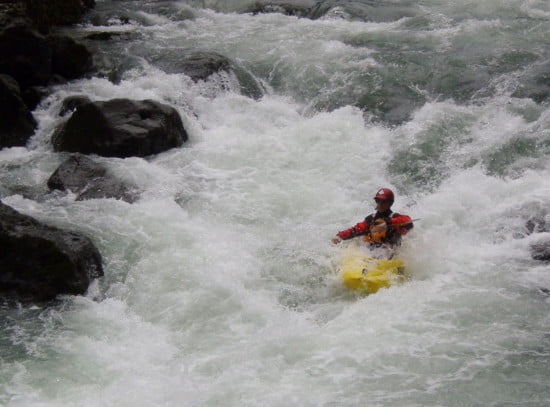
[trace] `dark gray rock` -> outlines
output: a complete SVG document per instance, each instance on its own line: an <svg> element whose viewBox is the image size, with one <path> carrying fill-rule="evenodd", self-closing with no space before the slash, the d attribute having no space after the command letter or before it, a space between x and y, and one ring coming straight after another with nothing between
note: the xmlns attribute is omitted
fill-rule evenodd
<svg viewBox="0 0 550 407"><path fill-rule="evenodd" d="M112 31L108 32L98 32L92 33L84 37L86 40L97 41L129 41L141 38L143 36L138 32L115 32Z"/></svg>
<svg viewBox="0 0 550 407"><path fill-rule="evenodd" d="M0 27L4 27L9 25L16 21L26 19L25 12L25 7L20 1L16 0L0 0ZM30 24L29 20L25 21Z"/></svg>
<svg viewBox="0 0 550 407"><path fill-rule="evenodd" d="M395 83L387 83L378 89L370 90L358 99L356 105L373 116L373 118L382 120L392 125L398 125L410 119L413 112L425 102L424 96L407 86Z"/></svg>
<svg viewBox="0 0 550 407"><path fill-rule="evenodd" d="M0 74L0 148L16 146L24 146L36 128L36 122L21 98L19 86L16 81L12 77Z"/></svg>
<svg viewBox="0 0 550 407"><path fill-rule="evenodd" d="M530 250L532 258L536 260L546 261L550 261L550 240L546 241L543 241L535 243L530 246Z"/></svg>
<svg viewBox="0 0 550 407"><path fill-rule="evenodd" d="M523 98L528 97L538 103L543 103L550 100L550 62L547 62L535 65L529 69L527 69L520 79L520 84L512 96L514 97Z"/></svg>
<svg viewBox="0 0 550 407"><path fill-rule="evenodd" d="M115 157L146 156L159 153L181 145L189 138L178 113L173 107L151 100L135 101L127 99L114 99L109 101L99 102L89 102L78 106L67 122L57 129L52 138L53 148L57 151L79 152L85 154L97 154L102 156Z"/></svg>
<svg viewBox="0 0 550 407"><path fill-rule="evenodd" d="M78 78L91 71L93 67L92 55L84 45L78 43L69 37L57 35L49 35L48 41L52 54L52 73L57 74L69 80Z"/></svg>
<svg viewBox="0 0 550 407"><path fill-rule="evenodd" d="M163 51L155 56L151 62L158 67L167 73L183 73L192 78L194 81L205 80L213 74L222 71L231 71L231 63L229 59L224 56L214 52L193 51L179 50Z"/></svg>
<svg viewBox="0 0 550 407"><path fill-rule="evenodd" d="M48 96L51 92L50 88L43 86L34 86L26 88L21 94L21 98L29 110L32 111L37 107L41 100Z"/></svg>
<svg viewBox="0 0 550 407"><path fill-rule="evenodd" d="M131 187L110 174L107 168L87 157L82 155L75 155L68 159L59 166L49 179L47 184L50 189L55 189L64 191L68 190L78 195L76 199L80 200L110 198L120 199L130 203L135 201L136 197L133 193L136 187Z"/></svg>
<svg viewBox="0 0 550 407"><path fill-rule="evenodd" d="M32 86L39 85L46 85L50 79L51 73L52 57L50 48L46 38L30 27L22 23L18 22L7 27L0 31L0 72L11 76L15 78L22 89Z"/></svg>
<svg viewBox="0 0 550 407"><path fill-rule="evenodd" d="M285 15L301 17L306 17L310 12L311 8L315 5L315 1L311 0L273 0L267 1L258 1L248 7L245 12L254 14L267 13L280 13Z"/></svg>
<svg viewBox="0 0 550 407"><path fill-rule="evenodd" d="M223 55L213 52L184 50L179 49L175 50L163 50L151 58L150 62L167 73L174 74L183 73L195 81L206 80L215 73L219 73L223 71L234 73L240 85L240 90L243 95L256 99L262 97L264 92L260 84L246 70Z"/></svg>
<svg viewBox="0 0 550 407"><path fill-rule="evenodd" d="M32 21L35 26L42 32L48 33L53 27L61 25L68 25L78 23L81 19L86 11L95 5L95 0L21 0L26 5L26 14Z"/></svg>
<svg viewBox="0 0 550 407"><path fill-rule="evenodd" d="M0 293L1 297L24 301L45 301L50 300L61 294L67 294L76 295L85 293L91 281L103 275L102 260L99 252L90 239L78 232L67 231L43 224L31 217L21 214L10 207L0 202Z"/></svg>
<svg viewBox="0 0 550 407"><path fill-rule="evenodd" d="M78 106L88 103L91 103L91 100L87 96L83 95L73 95L75 96L70 96L64 99L61 106L59 114L60 116L64 116L70 112L74 112Z"/></svg>

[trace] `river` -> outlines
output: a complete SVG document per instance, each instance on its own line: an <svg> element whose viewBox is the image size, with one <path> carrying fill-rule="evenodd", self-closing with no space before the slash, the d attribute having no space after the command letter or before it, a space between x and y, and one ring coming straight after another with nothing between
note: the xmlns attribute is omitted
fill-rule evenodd
<svg viewBox="0 0 550 407"><path fill-rule="evenodd" d="M15 209L50 224L81 231L92 238L102 254L106 273L84 296L67 297L52 305L0 306L0 404L7 407L290 406L546 406L550 404L550 274L548 264L531 258L531 245L550 238L550 108L547 95L532 97L549 77L550 5L544 0L464 0L357 2L372 7L377 18L359 18L338 7L320 20L279 14L243 14L250 1L99 1L84 24L65 29L78 38L102 31L117 33L111 41L90 41L99 75L61 85L33 111L40 126L27 146L0 150L0 199ZM68 155L54 152L49 137L63 119L57 115L63 98L81 93L96 101L115 98L154 99L177 108L191 139L181 147L149 158L98 158L112 171L141 189L140 199L132 204L112 199L76 200L73 194L47 193L46 180ZM343 247L329 243L336 232L357 223L374 210L372 197L381 186L396 192L395 210L420 219L405 239L399 256L407 262L411 280L367 297L344 289L336 272ZM264 96L244 96L234 76L220 74L198 83L182 74L164 72L150 61L191 48L221 53L253 77Z"/></svg>

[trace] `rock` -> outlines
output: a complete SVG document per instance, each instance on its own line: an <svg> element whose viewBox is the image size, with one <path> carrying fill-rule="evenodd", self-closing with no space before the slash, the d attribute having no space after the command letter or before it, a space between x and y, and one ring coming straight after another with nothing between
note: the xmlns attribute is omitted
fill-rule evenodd
<svg viewBox="0 0 550 407"><path fill-rule="evenodd" d="M520 79L520 83L517 89L511 96L521 98L529 97L537 103L544 103L550 99L550 62L546 62L534 66L527 69Z"/></svg>
<svg viewBox="0 0 550 407"><path fill-rule="evenodd" d="M95 0L23 0L26 7L26 14L33 22L37 26L41 32L47 32L53 27L59 25L65 25L78 23L87 9L92 8L95 4Z"/></svg>
<svg viewBox="0 0 550 407"><path fill-rule="evenodd" d="M120 199L130 203L134 201L136 197L131 193L132 188L128 186L109 173L106 167L83 155L75 155L68 159L59 166L49 179L47 184L50 189L55 189L63 191L68 190L79 195L75 199L80 200L110 198Z"/></svg>
<svg viewBox="0 0 550 407"><path fill-rule="evenodd" d="M258 1L247 8L245 12L254 14L267 13L279 13L291 16L304 17L308 15L311 8L315 5L315 1L309 0L289 0L285 1L275 0L269 1Z"/></svg>
<svg viewBox="0 0 550 407"><path fill-rule="evenodd" d="M230 60L224 56L214 52L176 50L174 51L164 51L153 59L152 63L167 73L173 74L176 73L183 73L192 78L194 81L205 80L213 74L222 71L231 71L231 65Z"/></svg>
<svg viewBox="0 0 550 407"><path fill-rule="evenodd" d="M404 17L412 17L417 14L412 7L403 6L386 2L382 2L374 0L361 1L351 0L324 0L317 3L311 10L308 17L313 19L326 18L335 18L344 19L348 21L362 21L385 22L396 21Z"/></svg>
<svg viewBox="0 0 550 407"><path fill-rule="evenodd" d="M240 86L240 90L243 95L256 99L262 97L264 93L261 86L250 73L223 55L213 52L182 50L163 50L150 60L151 63L161 69L165 72L170 74L183 73L188 76L196 82L200 80L206 80L212 75L223 71L234 74L237 79Z"/></svg>
<svg viewBox="0 0 550 407"><path fill-rule="evenodd" d="M387 83L386 86L368 92L360 97L356 104L358 107L372 115L376 119L382 120L392 125L398 125L410 119L413 112L424 103L425 99L421 94L406 86L395 83Z"/></svg>
<svg viewBox="0 0 550 407"><path fill-rule="evenodd" d="M86 36L85 39L89 40L98 41L109 41L113 39L113 37L118 36L118 34L109 32L100 32L96 33L93 33Z"/></svg>
<svg viewBox="0 0 550 407"><path fill-rule="evenodd" d="M19 22L7 27L0 32L0 73L8 74L16 79L22 89L32 86L39 85L47 85L51 75L52 58L51 51L46 38L33 29L26 25Z"/></svg>
<svg viewBox="0 0 550 407"><path fill-rule="evenodd" d="M27 107L30 111L34 110L38 105L40 101L50 94L50 90L48 87L40 86L33 86L27 88L21 93L21 97L23 101Z"/></svg>
<svg viewBox="0 0 550 407"><path fill-rule="evenodd" d="M21 98L19 86L13 78L7 75L0 75L0 148L16 146L24 146L33 133L37 125L35 120Z"/></svg>
<svg viewBox="0 0 550 407"><path fill-rule="evenodd" d="M535 243L530 246L530 250L532 258L536 260L546 261L550 261L550 240L546 241L543 241Z"/></svg>
<svg viewBox="0 0 550 407"><path fill-rule="evenodd" d="M85 46L76 42L70 37L56 35L52 35L47 38L52 54L52 73L60 75L68 80L79 78L91 70L93 66L92 55Z"/></svg>
<svg viewBox="0 0 550 407"><path fill-rule="evenodd" d="M12 23L17 20L25 20L25 9L24 5L17 0L0 0L0 27L4 27ZM30 24L30 20L26 22Z"/></svg>
<svg viewBox="0 0 550 407"><path fill-rule="evenodd" d="M188 138L180 117L178 113L173 107L151 100L135 101L127 99L114 99L109 101L85 103L78 106L67 122L57 129L53 136L52 141L55 151L79 152L85 154L97 154L102 156L115 157L146 156L159 153L175 147L181 146Z"/></svg>
<svg viewBox="0 0 550 407"><path fill-rule="evenodd" d="M75 96L70 96L64 99L58 116L64 116L70 112L74 112L78 106L88 103L91 103L91 100L87 96L83 95L73 95Z"/></svg>
<svg viewBox="0 0 550 407"><path fill-rule="evenodd" d="M0 202L0 294L5 298L15 299L21 301L45 301L53 299L58 295L65 294L76 295L85 293L91 281L103 275L102 260L99 252L90 239L78 232L67 231L43 224L31 217L21 214L10 207Z"/></svg>

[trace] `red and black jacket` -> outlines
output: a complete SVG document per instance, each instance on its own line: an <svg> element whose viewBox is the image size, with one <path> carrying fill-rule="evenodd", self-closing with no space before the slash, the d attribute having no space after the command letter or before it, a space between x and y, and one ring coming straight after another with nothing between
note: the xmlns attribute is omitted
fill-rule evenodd
<svg viewBox="0 0 550 407"><path fill-rule="evenodd" d="M401 237L409 232L414 226L410 217L406 215L400 215L389 210L383 213L377 212L366 217L364 221L358 223L353 227L342 231L338 233L339 237L344 240L350 239L359 236L365 236L365 241L374 246L388 245L393 246L398 246L401 242Z"/></svg>

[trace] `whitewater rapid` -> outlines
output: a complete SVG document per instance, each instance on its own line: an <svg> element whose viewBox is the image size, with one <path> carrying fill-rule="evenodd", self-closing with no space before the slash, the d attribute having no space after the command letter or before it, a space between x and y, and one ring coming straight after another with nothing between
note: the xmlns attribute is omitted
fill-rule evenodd
<svg viewBox="0 0 550 407"><path fill-rule="evenodd" d="M205 10L196 2L98 2L97 8L108 16L122 10L130 17L130 24L86 25L71 29L76 36L106 30L126 32L132 40L97 46L103 70L114 61L129 67L114 80L96 77L61 85L33 112L40 126L28 146L0 150L0 197L4 203L49 224L81 231L92 238L104 258L105 277L93 284L86 296L68 297L53 306L1 306L0 367L0 404L7 407L194 406L542 406L550 404L550 271L547 263L531 259L531 244L549 239L550 168L549 164L550 110L546 104L512 94L524 68L529 70L530 56L503 72L491 72L490 84L465 101L453 96L456 71L441 55L462 54L462 61L473 61L491 49L522 48L549 58L543 46L550 10L545 2L508 0L502 9L496 2L422 3L423 17L378 23L334 19L312 20L278 14L254 15L235 13L245 2L210 2ZM49 137L61 120L57 113L64 97L81 93L96 101L114 98L153 99L176 107L191 138L181 147L149 158L96 158L121 178L134 183L143 193L134 204L110 199L75 201L75 195L49 194L44 184L67 155L53 152ZM397 194L394 210L420 219L404 242L399 256L407 261L412 280L366 297L345 290L336 273L342 248L329 243L335 233L360 221L373 210L373 195L379 187L392 187ZM266 93L258 100L241 95L235 78L221 75L197 84L182 74L167 74L146 61L149 52L192 45L225 54L254 76ZM402 123L387 123L352 103L367 87L407 82L412 90L429 69L449 69L437 98L418 88L414 96L402 95L416 106ZM398 59L417 52L419 66L399 64ZM403 53L395 57L390 44L401 44ZM529 233L526 222L535 223L535 233ZM387 99L399 103L394 92ZM478 71L464 65L467 74Z"/></svg>

